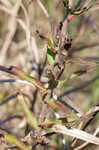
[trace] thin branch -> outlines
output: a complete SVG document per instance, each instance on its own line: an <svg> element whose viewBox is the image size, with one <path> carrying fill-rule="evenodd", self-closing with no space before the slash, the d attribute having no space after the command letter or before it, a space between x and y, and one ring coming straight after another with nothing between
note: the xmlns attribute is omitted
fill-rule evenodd
<svg viewBox="0 0 99 150"><path fill-rule="evenodd" d="M98 145L99 145L99 138L95 136L81 130L74 128L69 128L60 124L57 124L53 126L52 129L54 132L64 134L69 136L76 137L77 138L88 142L91 143Z"/></svg>
<svg viewBox="0 0 99 150"><path fill-rule="evenodd" d="M21 6L23 10L25 16L26 24L23 22L24 26L27 26L25 28L27 29L23 31L27 32L26 33L26 38L28 47L28 51L31 51L31 39L30 26L30 20L26 9L22 3L21 2ZM21 25L21 24L20 23L20 25Z"/></svg>
<svg viewBox="0 0 99 150"><path fill-rule="evenodd" d="M0 106L3 105L16 98L19 93L18 92L4 99L0 102Z"/></svg>
<svg viewBox="0 0 99 150"><path fill-rule="evenodd" d="M2 79L1 81L0 79L0 84L3 83L7 83L16 82L16 80L12 79Z"/></svg>
<svg viewBox="0 0 99 150"><path fill-rule="evenodd" d="M39 50L38 50L35 38L32 36L31 41L31 49L35 58L36 63L39 64L40 64L40 57Z"/></svg>
<svg viewBox="0 0 99 150"><path fill-rule="evenodd" d="M85 114L80 117L82 121L86 119L87 119L87 121L83 127L80 129L85 130L86 129L88 125L90 125L93 120L94 120L96 115L97 115L98 112L99 114L99 105L96 105L96 106L92 108ZM74 138L71 145L72 148L75 147L76 143L77 145L78 139L76 138ZM92 116L92 117L89 116L93 115ZM88 120L88 118L89 118L89 119Z"/></svg>
<svg viewBox="0 0 99 150"><path fill-rule="evenodd" d="M57 100L68 108L73 112L77 114L79 114L79 112L74 108L66 102L59 96L57 99Z"/></svg>
<svg viewBox="0 0 99 150"><path fill-rule="evenodd" d="M2 4L6 6L6 7L11 9L12 7L11 2L10 4L9 0L0 0Z"/></svg>
<svg viewBox="0 0 99 150"><path fill-rule="evenodd" d="M73 149L76 150L81 150L86 147L89 143L90 142L86 142L81 145ZM93 135L96 136L97 134L98 132L99 134L99 126L95 131Z"/></svg>
<svg viewBox="0 0 99 150"><path fill-rule="evenodd" d="M0 120L0 125L2 125L9 121L13 120L14 119L22 119L22 116L18 115L12 115L14 116L9 116L9 117L3 120Z"/></svg>
<svg viewBox="0 0 99 150"><path fill-rule="evenodd" d="M37 2L44 13L47 18L49 19L50 17L45 7L40 0L37 0Z"/></svg>
<svg viewBox="0 0 99 150"><path fill-rule="evenodd" d="M92 116L92 118L90 118L84 126L82 130L85 130L87 127L94 119L97 114L98 112L99 114L99 110L98 110L95 112L94 113Z"/></svg>
<svg viewBox="0 0 99 150"><path fill-rule="evenodd" d="M9 19L8 24L8 31L9 31L6 37L3 45L1 49L1 53L0 64L4 64L5 62L6 54L9 47L15 34L16 28L17 28L16 17L14 17L13 14L16 16L18 13L20 7L21 1L22 0L17 0L19 1L16 1L15 5L12 10L14 11L12 11L12 15Z"/></svg>
<svg viewBox="0 0 99 150"><path fill-rule="evenodd" d="M3 72L9 73L13 75L15 74L11 71L11 67L7 68L7 67L0 65L0 71L5 71Z"/></svg>

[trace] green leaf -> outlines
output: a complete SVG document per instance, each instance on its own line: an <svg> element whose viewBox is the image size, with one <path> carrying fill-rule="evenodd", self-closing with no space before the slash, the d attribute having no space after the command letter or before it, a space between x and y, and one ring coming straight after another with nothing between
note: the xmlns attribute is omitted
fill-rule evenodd
<svg viewBox="0 0 99 150"><path fill-rule="evenodd" d="M23 96L22 95L18 95L18 99L22 106L24 112L28 121L28 122L32 127L37 128L38 126L38 122L34 115L33 114L29 109L27 105L24 100Z"/></svg>
<svg viewBox="0 0 99 150"><path fill-rule="evenodd" d="M52 65L54 64L54 60L55 60L56 53L52 51L50 46L48 46L47 49L47 56L49 64Z"/></svg>
<svg viewBox="0 0 99 150"><path fill-rule="evenodd" d="M22 71L20 68L12 66L12 67L11 71L20 78L20 79L25 80L29 82L30 82L43 91L46 91L46 88L44 88L42 83L40 81L33 77Z"/></svg>
<svg viewBox="0 0 99 150"><path fill-rule="evenodd" d="M92 5L90 1L90 3L81 1L78 1L75 6L73 10L72 8L71 14L74 15L80 15L86 11L87 11L94 5Z"/></svg>
<svg viewBox="0 0 99 150"><path fill-rule="evenodd" d="M57 88L62 88L64 84L67 80L67 79L63 80L59 80L57 86Z"/></svg>
<svg viewBox="0 0 99 150"><path fill-rule="evenodd" d="M70 79L74 79L80 76L85 73L86 73L86 70L83 71L82 69L81 71L77 71L75 72L71 75Z"/></svg>
<svg viewBox="0 0 99 150"><path fill-rule="evenodd" d="M26 145L20 140L16 137L6 132L4 132L4 136L8 142L9 142L16 145L18 147L22 150L31 150L31 147Z"/></svg>

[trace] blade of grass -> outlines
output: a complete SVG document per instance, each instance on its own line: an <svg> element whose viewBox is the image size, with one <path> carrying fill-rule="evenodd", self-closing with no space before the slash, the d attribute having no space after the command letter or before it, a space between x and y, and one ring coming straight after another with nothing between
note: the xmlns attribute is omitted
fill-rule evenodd
<svg viewBox="0 0 99 150"><path fill-rule="evenodd" d="M42 83L40 81L33 77L22 71L20 68L12 66L9 68L5 67L0 65L0 71L3 71L9 73L13 75L17 75L21 80L25 80L30 82L43 91L46 91L46 88L44 88ZM2 80L1 82L3 82ZM14 81L13 80L13 82L14 82Z"/></svg>
<svg viewBox="0 0 99 150"><path fill-rule="evenodd" d="M14 144L22 150L31 150L31 147L26 145L20 140L16 137L6 132L3 133L5 134L3 134L6 140L11 143Z"/></svg>
<svg viewBox="0 0 99 150"><path fill-rule="evenodd" d="M28 121L28 122L32 127L37 128L38 126L38 122L34 115L33 114L29 109L26 103L25 102L24 97L23 99L23 95L19 94L18 97L18 99L21 105L26 116L26 118Z"/></svg>
<svg viewBox="0 0 99 150"><path fill-rule="evenodd" d="M12 67L11 71L20 78L20 79L25 80L30 82L43 91L46 91L46 88L43 87L43 85L40 81L33 77L24 72L20 69L17 67L12 66Z"/></svg>

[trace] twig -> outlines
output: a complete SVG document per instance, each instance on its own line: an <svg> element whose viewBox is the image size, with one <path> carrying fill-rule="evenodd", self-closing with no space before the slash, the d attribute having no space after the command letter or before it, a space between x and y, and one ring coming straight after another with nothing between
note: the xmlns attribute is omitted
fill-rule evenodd
<svg viewBox="0 0 99 150"><path fill-rule="evenodd" d="M16 80L12 79L2 79L1 81L0 79L0 84L3 83L7 83L16 82Z"/></svg>
<svg viewBox="0 0 99 150"><path fill-rule="evenodd" d="M8 68L0 65L0 71L3 71L11 74L14 75L14 74L11 70L11 68Z"/></svg>
<svg viewBox="0 0 99 150"><path fill-rule="evenodd" d="M9 121L13 120L14 119L22 119L22 116L18 115L12 115L14 116L9 116L9 117L3 120L0 120L0 125L2 125Z"/></svg>
<svg viewBox="0 0 99 150"><path fill-rule="evenodd" d="M73 149L76 150L80 150L87 146L89 143L90 142L86 142L81 145ZM95 131L93 135L96 136L99 131L99 126Z"/></svg>
<svg viewBox="0 0 99 150"><path fill-rule="evenodd" d="M57 124L53 126L52 129L53 131L57 133L61 133L67 135L78 138L79 139L86 141L90 143L92 143L98 145L99 145L99 138L92 135L81 130L73 128L69 128L65 126L58 124Z"/></svg>
<svg viewBox="0 0 99 150"><path fill-rule="evenodd" d="M45 15L48 19L50 18L48 13L46 9L40 0L37 0L38 3Z"/></svg>
<svg viewBox="0 0 99 150"><path fill-rule="evenodd" d="M35 59L38 64L40 63L38 51L36 43L34 37L33 39L33 36L31 40L30 27L29 17L25 8L21 2L21 5L20 5L22 8L24 12L26 20L26 25L25 22L24 23L21 19L17 18L15 18L24 30L26 34L26 38L28 47L28 49L30 52L32 48L33 52L32 54L35 54ZM2 6L0 6L0 10L1 9L9 14L13 17L14 17L18 16L14 14L12 10L9 10L9 9ZM26 46L26 41L25 44ZM6 41L8 41L7 39Z"/></svg>
<svg viewBox="0 0 99 150"><path fill-rule="evenodd" d="M38 65L40 64L40 57L39 50L38 50L35 38L32 36L31 41L31 49L33 53L35 60Z"/></svg>
<svg viewBox="0 0 99 150"><path fill-rule="evenodd" d="M87 119L87 121L83 127L80 128L83 130L85 130L87 127L92 121L93 119L94 121L95 117L99 111L99 105L95 105L97 106L91 108L86 114L82 115L79 119L83 120L82 121L86 119ZM75 146L78 140L77 138L74 138L71 145L72 148ZM92 116L92 117L89 116L93 115ZM89 118L89 119L88 120L88 118Z"/></svg>
<svg viewBox="0 0 99 150"><path fill-rule="evenodd" d="M10 2L8 1L10 0L0 0L1 2L2 4L3 2L3 6L4 5L8 8L12 8L12 6Z"/></svg>
<svg viewBox="0 0 99 150"><path fill-rule="evenodd" d="M30 26L30 22L28 14L26 9L22 3L21 2L21 6L23 10L25 17L26 21L26 25L25 24L23 21L24 25L24 26L27 26L24 28L27 30L23 30L26 32L26 37L28 48L29 53L31 50L31 39ZM20 23L20 25L21 25L21 24Z"/></svg>
<svg viewBox="0 0 99 150"><path fill-rule="evenodd" d="M42 108L42 109L39 120L39 124L41 124L44 120L44 118L46 114L47 107L46 102L48 102L51 96L51 92L50 90L45 99L45 103Z"/></svg>
<svg viewBox="0 0 99 150"><path fill-rule="evenodd" d="M5 104L9 102L11 100L15 99L19 93L18 92L4 99L0 102L0 106Z"/></svg>
<svg viewBox="0 0 99 150"><path fill-rule="evenodd" d="M7 35L4 43L1 50L1 55L0 64L4 64L5 62L6 54L9 47L11 43L15 33L17 27L16 20L16 19L13 15L17 16L18 12L19 9L21 4L21 0L17 0L12 12L12 15L9 20L8 25L9 28L8 29L9 31Z"/></svg>
<svg viewBox="0 0 99 150"><path fill-rule="evenodd" d="M94 119L97 114L98 112L99 114L99 110L98 110L94 112L92 116L92 118L90 118L84 126L82 130L85 130L87 127Z"/></svg>
<svg viewBox="0 0 99 150"><path fill-rule="evenodd" d="M66 102L60 97L59 97L56 99L68 108L73 112L79 115L80 115L78 111Z"/></svg>

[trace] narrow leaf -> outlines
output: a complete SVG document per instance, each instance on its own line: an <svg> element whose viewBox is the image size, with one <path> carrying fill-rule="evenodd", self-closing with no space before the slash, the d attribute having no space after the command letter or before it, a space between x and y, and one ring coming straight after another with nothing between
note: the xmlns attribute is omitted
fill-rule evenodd
<svg viewBox="0 0 99 150"><path fill-rule="evenodd" d="M51 109L56 109L56 108L60 110L61 110L61 111L66 113L67 111L65 107L60 103L56 100L55 101L52 97L49 102L48 104L47 102L48 107L53 108Z"/></svg>
<svg viewBox="0 0 99 150"><path fill-rule="evenodd" d="M80 70L82 71L77 71L72 74L70 78L70 79L74 79L84 74L85 72L86 74L86 70Z"/></svg>
<svg viewBox="0 0 99 150"><path fill-rule="evenodd" d="M52 51L51 52L51 48L52 47L48 46L47 51L47 56L49 64L52 65L54 64L55 58L56 53Z"/></svg>
<svg viewBox="0 0 99 150"><path fill-rule="evenodd" d="M31 150L31 147L30 146L26 146L23 142L14 136L6 132L4 132L4 136L7 140L9 142L16 145L18 147L22 150Z"/></svg>
<svg viewBox="0 0 99 150"><path fill-rule="evenodd" d="M34 115L32 113L29 109L27 105L24 100L23 96L22 95L18 95L18 99L20 103L22 106L24 112L28 121L28 122L32 127L37 128L38 126L38 122Z"/></svg>
<svg viewBox="0 0 99 150"><path fill-rule="evenodd" d="M46 91L46 90L43 86L41 82L35 78L22 71L20 68L12 66L12 67L11 71L19 77L20 79L25 80L30 82L40 89L44 91Z"/></svg>

